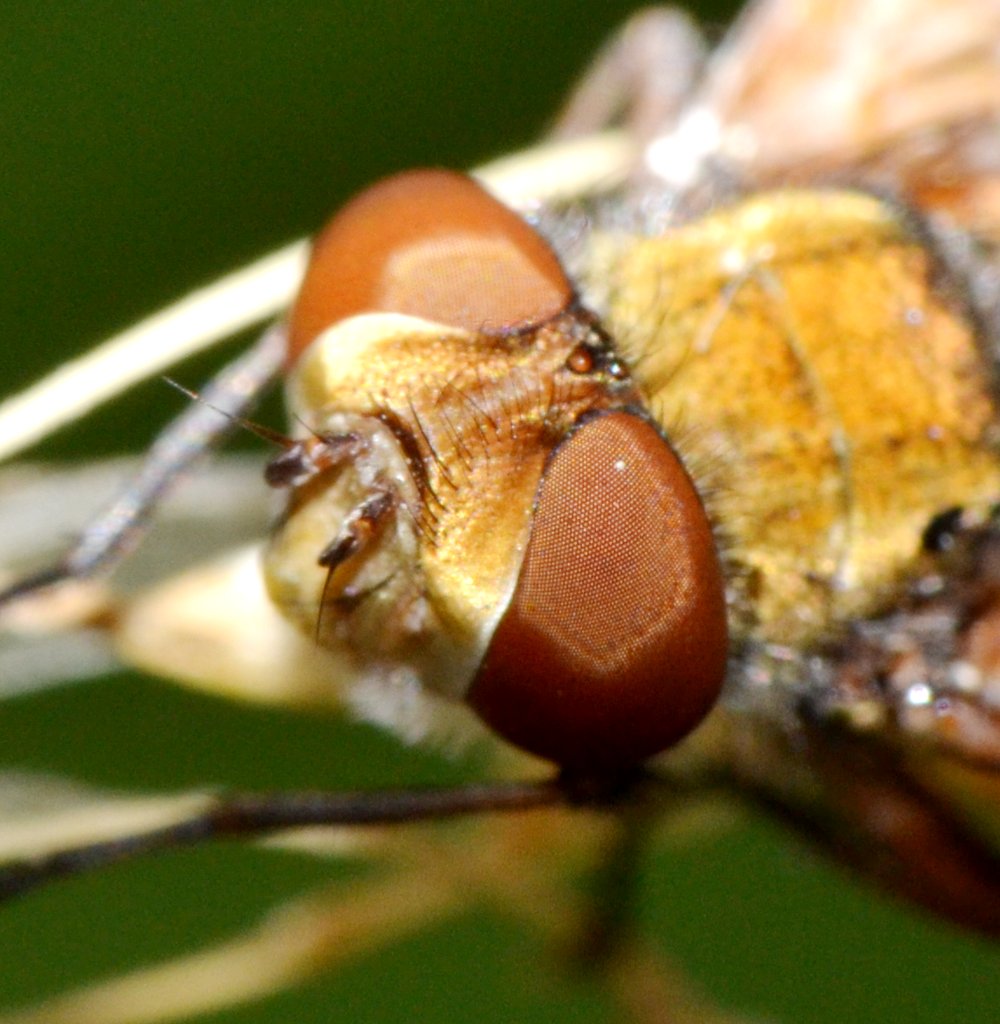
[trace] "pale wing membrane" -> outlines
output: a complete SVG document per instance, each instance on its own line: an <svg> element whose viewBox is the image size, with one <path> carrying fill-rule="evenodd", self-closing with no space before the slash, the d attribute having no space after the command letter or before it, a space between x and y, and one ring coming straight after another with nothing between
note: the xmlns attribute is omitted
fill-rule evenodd
<svg viewBox="0 0 1000 1024"><path fill-rule="evenodd" d="M168 827L210 807L214 798L204 793L191 793L162 796L127 795L99 790L60 778L30 773L7 772L0 774L0 869L16 862L36 860L69 848L126 838L136 833Z"/></svg>
<svg viewBox="0 0 1000 1024"><path fill-rule="evenodd" d="M153 674L228 697L248 701L319 707L331 710L341 705L345 667L281 617L267 596L260 569L261 553L258 545L248 545L194 567L142 592L126 603L116 621L113 638L115 647L125 662Z"/></svg>
<svg viewBox="0 0 1000 1024"><path fill-rule="evenodd" d="M840 179L887 187L925 208L941 210L976 232L1000 237L1000 0L807 0L795 4L769 0L749 9L714 56L696 104L711 110L722 124L722 147L763 184Z"/></svg>
<svg viewBox="0 0 1000 1024"><path fill-rule="evenodd" d="M343 840L317 848L318 852L343 856L360 853L378 858L383 874L362 883L316 893L277 909L246 932L196 952L93 983L35 1005L0 1013L0 1024L147 1024L154 1021L178 1021L250 1003L386 947L446 917L485 906L524 925L553 948L569 949L580 940L581 922L589 920L591 909L567 866L590 862L617 832L614 818L553 809L539 814L504 816L471 825L474 831L374 829L324 830ZM620 955L595 968L595 975L626 1020L641 1024L738 1024L741 1019L712 1008L691 987L682 972L640 936L629 936ZM163 799L163 821L171 821L169 800ZM295 845L308 853L317 847ZM340 1020L334 1006L331 1019Z"/></svg>
<svg viewBox="0 0 1000 1024"><path fill-rule="evenodd" d="M71 1021L75 1024L177 1020L262 998L310 975L367 952L427 923L462 902L465 894L443 873L435 873L412 868L347 892L309 897L268 916L256 929L213 948L91 985L31 1008L0 1015L3 1024ZM112 793L45 776L12 773L0 776L0 862L32 861L84 843L126 841L136 833L169 829L208 810L216 799L204 792L148 797ZM299 851L344 857L378 853L382 841L388 845L382 853L407 864L414 858L404 831L324 828L325 843L295 844ZM404 838L403 851L392 854L398 838Z"/></svg>
<svg viewBox="0 0 1000 1024"><path fill-rule="evenodd" d="M75 1024L180 1020L256 1000L383 946L484 898L543 930L569 935L575 918L559 885L569 851L586 852L606 836L611 819L591 815L568 824L563 811L551 814L505 817L492 822L470 843L467 832L414 834L411 830L367 828L323 829L335 841L294 847L324 855L378 857L388 874L361 885L308 897L268 915L256 928L214 947L87 986L35 1006L0 1015L1 1024L71 1021ZM135 832L171 828L210 809L215 797L196 793L167 797L125 797L45 777L12 775L0 779L0 861L37 859L83 842L126 840ZM452 845L456 838L463 850L458 857Z"/></svg>
<svg viewBox="0 0 1000 1024"><path fill-rule="evenodd" d="M197 469L185 478L185 484L158 507L152 543L132 556L118 578L124 590L133 590L203 560L206 555L261 536L269 520L270 493L263 480L260 457L254 455L230 455L214 459L211 465ZM6 578L63 552L68 537L115 496L141 465L141 458L125 457L72 465L22 464L0 472L0 570ZM45 531L37 526L44 521Z"/></svg>
<svg viewBox="0 0 1000 1024"><path fill-rule="evenodd" d="M0 701L77 682L82 682L110 674L120 667L104 633L99 630L81 629L55 635L16 637L0 634Z"/></svg>
<svg viewBox="0 0 1000 1024"><path fill-rule="evenodd" d="M197 472L159 509L152 541L125 563L112 591L104 581L81 581L54 588L6 608L0 616L0 700L31 691L91 678L113 670L119 663L113 651L115 634L135 624L131 594L235 544L262 536L269 518L268 499L257 457L228 456ZM22 573L60 555L67 539L137 471L137 459L112 459L80 466L20 465L0 473L0 586L16 579ZM157 634L161 647L170 650L171 639L162 625ZM212 625L204 615L200 624L207 633ZM221 617L227 608L220 604L214 610ZM46 522L46 530L38 530L38 522Z"/></svg>
<svg viewBox="0 0 1000 1024"><path fill-rule="evenodd" d="M423 865L353 889L350 893L315 894L278 909L252 929L218 945L72 991L32 1006L0 1015L0 1024L143 1024L183 1020L252 1003L390 945L444 917L463 911L472 894L450 885L429 883ZM749 1024L747 1018L734 1016L712 1006L694 990L682 971L651 944L635 937L604 970L604 985L619 1008L621 1021L649 1024ZM566 925L573 920L573 906L547 888L536 895L532 911L524 900L518 900L517 916L530 918L549 940L567 941ZM331 1021L350 1019L331 1010Z"/></svg>
<svg viewBox="0 0 1000 1024"><path fill-rule="evenodd" d="M146 1024L187 1019L249 1003L281 991L315 974L372 952L458 908L464 899L454 888L434 884L416 870L333 895L313 895L272 913L252 930L213 947L87 986L24 1009L0 1015L0 1024Z"/></svg>

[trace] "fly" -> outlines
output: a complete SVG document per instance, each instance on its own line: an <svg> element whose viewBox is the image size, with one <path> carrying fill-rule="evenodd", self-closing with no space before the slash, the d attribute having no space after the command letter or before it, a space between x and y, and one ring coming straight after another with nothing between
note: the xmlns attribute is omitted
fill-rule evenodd
<svg viewBox="0 0 1000 1024"><path fill-rule="evenodd" d="M286 623L260 610L284 656L279 674L302 692L321 690L410 739L498 736L520 780L445 791L221 798L165 809L157 829L16 857L2 876L11 890L174 842L308 824L384 824L502 809L583 808L618 826L611 863L624 864L661 806L720 791L765 808L888 890L967 928L995 938L1000 928L1000 855L995 837L1000 748L996 659L998 442L996 274L1000 7L988 0L950 7L920 0L881 11L769 2L754 6L707 61L691 24L676 12L643 15L611 45L560 121L542 163L576 173L570 189L540 173L526 203L508 166L484 177L532 212L530 225L469 178L440 171L416 171L378 183L346 206L320 235L293 311L168 431L139 483L61 564L8 590L11 611L37 590L104 569L193 452L175 439L195 435L199 451L241 418L281 364L294 420L269 477L287 496L264 560L264 588ZM171 589L115 623L125 655L170 675L175 642L135 644L147 613L169 639L169 618L184 601ZM603 956L614 946L621 918L612 898L589 924ZM651 73L629 76L648 53L677 57L666 85ZM241 561L219 587L245 587ZM896 56L867 61L890 35Z"/></svg>

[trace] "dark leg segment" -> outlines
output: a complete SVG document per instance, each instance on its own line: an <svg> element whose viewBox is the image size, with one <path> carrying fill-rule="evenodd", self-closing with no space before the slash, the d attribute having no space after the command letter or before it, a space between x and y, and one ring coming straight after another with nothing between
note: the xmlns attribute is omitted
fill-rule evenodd
<svg viewBox="0 0 1000 1024"><path fill-rule="evenodd" d="M194 403L166 427L153 444L139 472L122 494L90 524L61 562L0 591L0 607L44 587L70 578L84 578L109 569L139 543L150 515L177 481L205 452L215 446L238 426L236 420L247 412L278 375L284 356L284 327L273 327L263 334L248 352L236 359L211 380Z"/></svg>

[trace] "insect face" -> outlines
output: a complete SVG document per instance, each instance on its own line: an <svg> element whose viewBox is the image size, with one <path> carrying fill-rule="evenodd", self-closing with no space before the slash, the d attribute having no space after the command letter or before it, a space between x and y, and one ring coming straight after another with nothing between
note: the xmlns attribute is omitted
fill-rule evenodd
<svg viewBox="0 0 1000 1024"><path fill-rule="evenodd" d="M515 744L583 773L634 765L678 740L698 723L718 696L725 673L727 626L721 573L704 507L684 467L641 406L641 398L608 338L582 307L548 243L467 177L417 171L380 183L347 206L320 236L290 327L290 401L297 419L322 439L360 438L355 456L309 478L292 492L289 513L268 550L269 587L279 607L326 646L353 659L359 684L467 700L488 725Z"/></svg>

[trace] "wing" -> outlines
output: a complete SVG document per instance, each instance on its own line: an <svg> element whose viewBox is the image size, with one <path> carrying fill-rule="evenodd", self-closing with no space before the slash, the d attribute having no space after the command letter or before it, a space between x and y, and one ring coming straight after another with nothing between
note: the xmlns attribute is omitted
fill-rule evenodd
<svg viewBox="0 0 1000 1024"><path fill-rule="evenodd" d="M925 209L945 212L964 226L996 239L1000 233L1000 4L995 0L875 0L805 0L799 4L767 0L748 9L714 55L695 105L710 109L722 125L723 147L761 186L828 179L859 180L886 188Z"/></svg>

